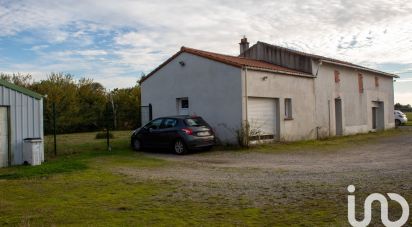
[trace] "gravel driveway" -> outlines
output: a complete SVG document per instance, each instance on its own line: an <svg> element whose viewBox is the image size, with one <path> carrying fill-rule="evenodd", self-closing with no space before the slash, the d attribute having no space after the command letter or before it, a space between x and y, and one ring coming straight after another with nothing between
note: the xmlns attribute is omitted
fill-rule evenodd
<svg viewBox="0 0 412 227"><path fill-rule="evenodd" d="M407 133L396 136L383 138L364 145L348 147L334 150L306 151L288 151L273 154L248 151L218 151L180 156L169 154L145 153L149 156L167 160L172 164L159 168L116 168L115 172L126 175L137 180L158 180L178 183L180 188L186 189L170 194L177 199L187 198L203 200L211 196L221 196L222 198L235 200L241 198L245 198L256 207L277 204L282 204L299 201L319 199L337 200L343 204L347 194L346 187L351 184L355 185L358 191L368 194L374 192L386 193L390 191L400 193L407 198L412 199L412 133Z"/></svg>

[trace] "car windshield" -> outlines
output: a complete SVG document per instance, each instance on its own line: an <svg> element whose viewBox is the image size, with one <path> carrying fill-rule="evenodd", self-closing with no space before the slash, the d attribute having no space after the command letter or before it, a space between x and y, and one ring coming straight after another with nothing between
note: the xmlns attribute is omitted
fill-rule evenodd
<svg viewBox="0 0 412 227"><path fill-rule="evenodd" d="M187 126L196 127L207 126L206 122L201 118L188 118L190 119L185 119L185 122Z"/></svg>

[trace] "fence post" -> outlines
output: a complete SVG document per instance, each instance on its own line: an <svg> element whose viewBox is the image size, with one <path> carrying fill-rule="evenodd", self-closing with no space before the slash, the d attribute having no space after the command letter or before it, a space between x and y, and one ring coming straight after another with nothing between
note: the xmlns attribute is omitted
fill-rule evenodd
<svg viewBox="0 0 412 227"><path fill-rule="evenodd" d="M56 128L56 112L55 103L54 100L52 104L53 114L53 128L54 144L54 155L57 156L57 138L56 133L57 135Z"/></svg>
<svg viewBox="0 0 412 227"><path fill-rule="evenodd" d="M111 119L110 120L109 105L107 102L106 107L106 114L107 112L106 117L106 137L107 149L110 153L111 150L110 141L110 133L109 131L110 123L109 123Z"/></svg>

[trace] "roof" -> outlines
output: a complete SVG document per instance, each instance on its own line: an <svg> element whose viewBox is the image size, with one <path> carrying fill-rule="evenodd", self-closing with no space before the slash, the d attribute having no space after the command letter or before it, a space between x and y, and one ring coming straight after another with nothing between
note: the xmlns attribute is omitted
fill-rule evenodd
<svg viewBox="0 0 412 227"><path fill-rule="evenodd" d="M313 77L313 76L304 72L299 71L291 69L270 63L264 61L246 58L237 56L225 55L212 52L204 51L186 47L182 47L181 50L168 59L156 68L144 78L139 82L142 82L151 76L155 73L174 59L183 52L188 53L215 61L223 63L229 65L240 68L245 67L250 68L254 70L271 71L283 74L286 74L300 76Z"/></svg>
<svg viewBox="0 0 412 227"><path fill-rule="evenodd" d="M0 79L0 86L3 86L21 93L39 100L43 98L43 96L42 95L28 89L19 86L9 82L5 80Z"/></svg>
<svg viewBox="0 0 412 227"><path fill-rule="evenodd" d="M164 118L170 118L179 119L183 119L194 118L199 117L201 116L193 115L170 115L172 116L169 116L159 117L155 119Z"/></svg>
<svg viewBox="0 0 412 227"><path fill-rule="evenodd" d="M368 71L388 76L395 77L399 77L395 74L393 74L373 69L359 65L344 61L331 58L323 56L307 53L300 51L294 50L292 49L279 46L270 44L263 42L258 41L255 45L260 44L266 45L272 47L272 48L276 48L290 52L298 55L305 56L319 60L327 63L340 65L344 66L357 68L361 70Z"/></svg>

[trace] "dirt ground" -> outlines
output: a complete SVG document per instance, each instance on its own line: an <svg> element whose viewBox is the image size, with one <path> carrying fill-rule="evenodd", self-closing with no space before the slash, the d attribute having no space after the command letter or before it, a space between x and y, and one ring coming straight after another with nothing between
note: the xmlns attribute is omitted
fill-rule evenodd
<svg viewBox="0 0 412 227"><path fill-rule="evenodd" d="M177 199L186 198L203 201L212 196L216 196L231 201L244 199L256 207L263 207L290 204L298 204L310 201L334 201L338 204L346 204L347 186L352 184L356 186L357 193L363 194L395 192L400 194L411 201L412 197L412 133L379 139L372 143L331 150L289 151L273 153L262 153L251 151L219 151L198 153L182 156L170 154L146 152L146 155L170 161L172 164L165 167L140 169L130 168L117 168L112 171L140 180L161 180L179 183L179 189L169 195ZM346 207L342 207L341 212L346 212Z"/></svg>

